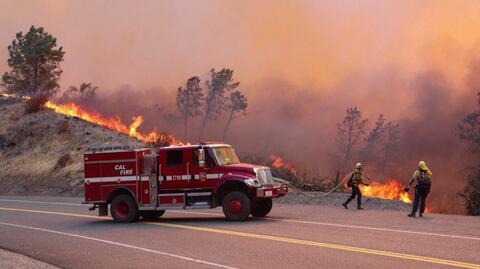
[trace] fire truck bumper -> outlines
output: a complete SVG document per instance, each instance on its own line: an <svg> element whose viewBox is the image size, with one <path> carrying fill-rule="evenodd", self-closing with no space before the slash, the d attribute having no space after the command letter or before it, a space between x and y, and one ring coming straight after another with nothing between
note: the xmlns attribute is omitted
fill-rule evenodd
<svg viewBox="0 0 480 269"><path fill-rule="evenodd" d="M283 196L287 194L288 193L288 189L287 185L275 185L272 187L263 187L257 188L257 193L256 191L257 197L264 198L274 198Z"/></svg>

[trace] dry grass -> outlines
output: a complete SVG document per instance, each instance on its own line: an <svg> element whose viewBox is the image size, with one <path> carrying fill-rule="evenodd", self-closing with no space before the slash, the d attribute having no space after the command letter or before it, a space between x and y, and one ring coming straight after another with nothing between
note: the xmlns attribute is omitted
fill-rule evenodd
<svg viewBox="0 0 480 269"><path fill-rule="evenodd" d="M171 137L167 134L163 132L161 132L158 138L152 143L151 144L155 147L161 147L170 146L173 142L172 137Z"/></svg>
<svg viewBox="0 0 480 269"><path fill-rule="evenodd" d="M128 145L134 147L144 147L145 144L126 136L104 128L79 120L67 120L68 124L63 123L65 119L64 115L59 115L48 109L43 109L36 113L24 114L24 103L0 104L3 113L0 113L0 135L6 140L15 142L15 146L0 148L0 194L46 194L63 195L72 194L77 195L83 193L83 156L84 150L90 147ZM17 115L23 115L14 121L10 117L17 117ZM65 131L69 135L58 135Z"/></svg>
<svg viewBox="0 0 480 269"><path fill-rule="evenodd" d="M66 119L57 122L57 132L58 134L65 133L70 130L69 129L70 125L68 120Z"/></svg>
<svg viewBox="0 0 480 269"><path fill-rule="evenodd" d="M66 153L62 155L58 158L58 159L55 166L54 166L53 170L56 171L57 171L64 168L68 165L72 163L73 161L72 157L71 157L70 153Z"/></svg>
<svg viewBox="0 0 480 269"><path fill-rule="evenodd" d="M20 120L20 116L18 114L14 113L12 113L11 115L10 113L9 120L13 121L17 121Z"/></svg>

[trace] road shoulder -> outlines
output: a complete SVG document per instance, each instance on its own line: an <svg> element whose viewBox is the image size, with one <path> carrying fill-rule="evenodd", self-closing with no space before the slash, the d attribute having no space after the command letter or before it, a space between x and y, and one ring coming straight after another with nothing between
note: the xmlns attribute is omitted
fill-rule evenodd
<svg viewBox="0 0 480 269"><path fill-rule="evenodd" d="M59 269L59 267L54 266L32 258L27 256L16 253L0 248L0 268L7 269L28 269L32 268L43 269Z"/></svg>

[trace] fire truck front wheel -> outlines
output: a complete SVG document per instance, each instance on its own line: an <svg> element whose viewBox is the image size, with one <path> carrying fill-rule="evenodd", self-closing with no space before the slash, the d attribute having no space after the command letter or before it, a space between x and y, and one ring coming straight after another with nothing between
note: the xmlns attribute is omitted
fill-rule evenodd
<svg viewBox="0 0 480 269"><path fill-rule="evenodd" d="M252 207L251 214L255 217L264 217L271 211L272 207L272 198L264 198L260 199L257 199L257 200Z"/></svg>
<svg viewBox="0 0 480 269"><path fill-rule="evenodd" d="M115 222L132 222L137 221L139 217L139 213L138 208L133 198L129 195L125 194L122 194L115 197L112 201L110 211L111 209L111 215Z"/></svg>
<svg viewBox="0 0 480 269"><path fill-rule="evenodd" d="M222 203L223 209L224 214L227 220L232 221L242 221L247 219L251 211L251 202L249 198L245 193L241 192L229 192L224 198Z"/></svg>

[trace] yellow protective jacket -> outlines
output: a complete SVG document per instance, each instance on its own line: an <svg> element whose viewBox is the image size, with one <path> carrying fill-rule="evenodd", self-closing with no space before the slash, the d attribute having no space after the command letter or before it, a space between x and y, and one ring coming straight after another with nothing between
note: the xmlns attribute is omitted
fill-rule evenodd
<svg viewBox="0 0 480 269"><path fill-rule="evenodd" d="M425 170L417 169L419 170L415 170L410 180L409 185L411 185L411 183L416 182L416 185L431 185L431 173L429 170Z"/></svg>
<svg viewBox="0 0 480 269"><path fill-rule="evenodd" d="M364 178L363 174L359 169L355 169L352 173L352 185L359 186L360 184L364 184Z"/></svg>

